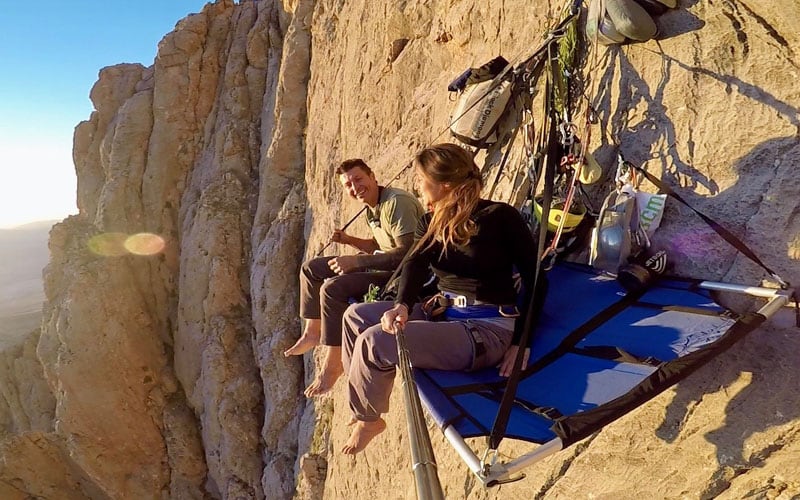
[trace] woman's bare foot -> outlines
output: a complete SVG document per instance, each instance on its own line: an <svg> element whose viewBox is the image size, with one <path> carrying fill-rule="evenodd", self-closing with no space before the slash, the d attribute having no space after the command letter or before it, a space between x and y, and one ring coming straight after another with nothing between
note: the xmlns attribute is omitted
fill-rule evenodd
<svg viewBox="0 0 800 500"><path fill-rule="evenodd" d="M317 375L312 383L308 386L304 392L305 396L309 398L316 396L322 395L330 391L338 379L343 373L343 367L341 359L341 346L329 346L321 370Z"/></svg>
<svg viewBox="0 0 800 500"><path fill-rule="evenodd" d="M386 424L384 420L379 418L377 421L359 421L355 424L352 432L348 440L343 447L341 451L345 454L355 455L364 449L368 445L370 441L386 429Z"/></svg>
<svg viewBox="0 0 800 500"><path fill-rule="evenodd" d="M321 321L318 319L309 319L302 334L295 344L288 349L284 351L284 356L287 357L294 355L301 355L312 349L319 344L321 335L320 331Z"/></svg>

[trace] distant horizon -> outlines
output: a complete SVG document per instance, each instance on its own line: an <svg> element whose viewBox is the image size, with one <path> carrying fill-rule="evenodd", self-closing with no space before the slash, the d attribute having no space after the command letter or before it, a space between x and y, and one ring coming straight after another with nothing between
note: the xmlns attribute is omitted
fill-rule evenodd
<svg viewBox="0 0 800 500"><path fill-rule="evenodd" d="M30 221L15 225L6 227L0 227L0 231L10 231L26 229L31 228L37 228L43 225L48 224L53 225L60 222L70 215L63 218L46 219Z"/></svg>

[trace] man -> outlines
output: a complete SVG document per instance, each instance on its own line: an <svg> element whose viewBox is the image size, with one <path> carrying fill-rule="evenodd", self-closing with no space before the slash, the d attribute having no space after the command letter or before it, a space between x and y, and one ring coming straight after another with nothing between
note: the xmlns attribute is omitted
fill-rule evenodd
<svg viewBox="0 0 800 500"><path fill-rule="evenodd" d="M320 372L304 392L307 397L317 396L329 391L343 371L341 356L342 344L342 315L352 299L361 300L371 284L383 287L412 245L417 224L423 213L422 206L412 194L400 189L379 186L372 170L360 158L343 161L335 172L348 195L366 205L365 216L374 237L367 239L351 236L341 230L334 231L330 241L350 246L361 252L356 255L314 258L304 263L300 273L300 317L306 320L304 331L295 344L284 352L285 356L300 355L320 344L328 347Z"/></svg>

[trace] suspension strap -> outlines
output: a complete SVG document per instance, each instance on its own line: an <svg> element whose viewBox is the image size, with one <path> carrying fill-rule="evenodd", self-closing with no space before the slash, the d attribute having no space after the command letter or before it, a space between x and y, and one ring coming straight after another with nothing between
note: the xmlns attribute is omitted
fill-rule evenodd
<svg viewBox="0 0 800 500"><path fill-rule="evenodd" d="M497 414L487 441L487 452L496 451L505 434L523 369L522 362L533 328L535 304L539 298L537 295L541 274L544 268L542 261L547 230L547 222L552 199L557 164L560 160L559 156L557 136L557 121L550 117L545 161L542 207L542 214L537 245L537 255L535 271L528 307L528 311L523 328L511 374L508 379ZM548 57L545 99L551 105L553 96L552 79L552 60ZM548 106L547 113L553 113L552 106Z"/></svg>
<svg viewBox="0 0 800 500"><path fill-rule="evenodd" d="M518 134L519 130L524 124L520 123L513 130L512 134L497 170L487 196L491 200L498 184L515 142Z"/></svg>

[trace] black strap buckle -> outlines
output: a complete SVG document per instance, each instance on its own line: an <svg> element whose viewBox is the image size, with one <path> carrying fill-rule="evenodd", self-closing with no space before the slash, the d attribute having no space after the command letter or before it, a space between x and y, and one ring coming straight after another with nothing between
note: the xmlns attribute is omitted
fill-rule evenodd
<svg viewBox="0 0 800 500"><path fill-rule="evenodd" d="M481 334L478 332L477 328L471 325L467 325L467 328L472 338L475 352L475 360L486 354L486 348L483 341Z"/></svg>

